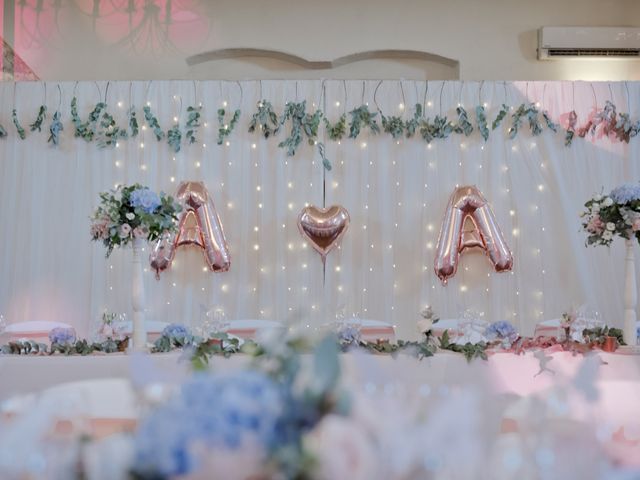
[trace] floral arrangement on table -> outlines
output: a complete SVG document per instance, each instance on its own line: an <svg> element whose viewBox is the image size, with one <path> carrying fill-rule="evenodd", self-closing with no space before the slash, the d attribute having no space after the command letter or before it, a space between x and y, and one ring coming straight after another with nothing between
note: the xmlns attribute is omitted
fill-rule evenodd
<svg viewBox="0 0 640 480"><path fill-rule="evenodd" d="M300 362L299 348L306 340L298 338L278 339L266 344L256 356L249 369L229 374L196 373L169 402L153 411L140 425L135 438L135 457L132 474L137 479L166 479L184 475L213 472L221 478L308 478L307 473L312 466L304 441L306 434L311 431L328 415L346 415L349 410L348 398L339 385L340 369L337 344L333 338L327 337L312 348L313 362Z"/></svg>
<svg viewBox="0 0 640 480"><path fill-rule="evenodd" d="M100 192L100 204L94 212L90 229L92 240L102 242L107 250L107 258L115 247L125 246L135 239L154 241L167 232L174 232L177 228L177 215L183 208L172 197L163 193L158 194L147 187L137 184L127 186L119 186L108 192Z"/></svg>
<svg viewBox="0 0 640 480"><path fill-rule="evenodd" d="M586 210L581 213L583 229L588 233L586 245L602 245L609 246L616 235L628 240L635 237L640 243L640 184L625 184L614 189L607 195L598 194L585 203Z"/></svg>

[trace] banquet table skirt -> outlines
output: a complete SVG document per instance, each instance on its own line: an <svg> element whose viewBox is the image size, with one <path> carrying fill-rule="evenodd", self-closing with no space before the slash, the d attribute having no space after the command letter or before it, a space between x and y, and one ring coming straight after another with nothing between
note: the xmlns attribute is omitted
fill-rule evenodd
<svg viewBox="0 0 640 480"><path fill-rule="evenodd" d="M387 355L372 355L357 352L342 354L342 366L350 382L362 382L364 388L384 388L386 384L401 383L417 388L427 386L431 389L446 386L482 383L489 386L494 393L524 396L544 391L555 385L573 381L586 357L563 352L547 354L546 368L542 370L540 360L532 353L521 355L502 353L490 355L488 361L476 360L468 363L462 355L449 352L439 352L435 356L419 360L407 355L399 355L395 358ZM0 400L16 395L34 393L63 383L102 378L130 378L133 382L178 381L188 373L191 364L179 352L149 355L132 355L120 354L77 356L0 356ZM605 389L610 385L628 384L640 389L640 356L599 352L593 354L598 362L597 384ZM231 371L243 368L251 359L239 353L229 358L215 357L210 360L210 368L215 371ZM640 400L640 390L635 398Z"/></svg>

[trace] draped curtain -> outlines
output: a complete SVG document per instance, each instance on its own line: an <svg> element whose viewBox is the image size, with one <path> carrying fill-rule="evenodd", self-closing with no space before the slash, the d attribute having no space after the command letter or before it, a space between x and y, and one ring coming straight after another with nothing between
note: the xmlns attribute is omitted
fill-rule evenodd
<svg viewBox="0 0 640 480"><path fill-rule="evenodd" d="M610 100L637 120L640 91L639 83L530 82L268 81L224 82L156 81L150 82L8 83L0 85L0 122L10 134L0 141L0 286L0 311L10 323L32 320L56 320L72 324L82 334L91 334L104 310L129 313L131 309L131 250L116 251L106 260L102 246L89 241L90 216L98 201L98 193L123 183L138 182L172 194L181 180L204 180L221 218L233 260L230 272L217 274L207 271L200 251L194 248L179 249L172 268L157 281L149 269L145 274L148 319L199 325L210 308L223 308L228 319L273 319L312 330L342 314L391 322L402 337L416 336L415 324L421 309L430 304L442 318L456 318L470 308L489 321L507 319L525 334L531 334L538 321L558 317L573 305L590 304L609 325L622 325L623 242L617 240L611 248L585 248L578 215L584 202L594 194L639 179L637 138L626 144L605 139L578 139L565 148L563 135L548 131L533 137L526 122L514 141L508 137L509 115L485 143L476 129L470 137L456 134L428 145L420 138L393 140L389 134L371 135L366 129L354 140L330 141L323 127L319 133L334 168L326 173L315 148L303 143L293 158L276 145L286 136L288 124L276 138L266 140L246 128L260 98L268 99L279 114L287 101L307 101L308 108L321 107L331 122L363 103L388 115L412 116L415 103L424 104L426 116L445 115L455 121L457 105L463 105L475 125L475 106L485 104L490 125L503 103L516 107L523 102L537 102L555 119L575 108L582 125L592 110ZM449 196L456 185L476 184L492 206L514 256L513 273L496 274L482 253L464 253L457 275L444 287L433 273L433 262L440 224ZM177 119L184 128L187 106L203 104L203 126L197 131L198 142L175 154L146 127L136 139L121 140L117 147L101 149L74 136L69 104L75 95L83 120L98 101L105 99L118 124L126 125L129 106L135 106L140 125L144 125L143 106L149 104L165 132ZM300 235L295 222L304 205L343 205L351 214L351 224L339 247L328 256L325 271L320 257ZM243 114L227 144L217 145L217 109L224 105L228 113L239 107ZM49 114L42 132L27 132L27 139L20 141L10 120L13 108L26 130L44 102ZM60 108L64 125L59 148L47 143L51 114Z"/></svg>

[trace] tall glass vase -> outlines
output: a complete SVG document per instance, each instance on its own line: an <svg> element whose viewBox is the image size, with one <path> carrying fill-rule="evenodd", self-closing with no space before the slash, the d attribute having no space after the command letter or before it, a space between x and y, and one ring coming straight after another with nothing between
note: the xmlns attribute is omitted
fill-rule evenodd
<svg viewBox="0 0 640 480"><path fill-rule="evenodd" d="M142 257L142 253L144 242L142 239L134 239L132 243L133 247L132 296L133 315L132 330L133 337L132 340L132 346L134 350L145 350L147 346L147 337L144 314L145 304L145 298L143 272Z"/></svg>
<svg viewBox="0 0 640 480"><path fill-rule="evenodd" d="M624 304L624 319L623 336L624 342L628 345L635 346L637 342L637 316L636 312L637 304L637 288L634 249L634 239L628 239L624 241L626 246L625 269L625 281Z"/></svg>

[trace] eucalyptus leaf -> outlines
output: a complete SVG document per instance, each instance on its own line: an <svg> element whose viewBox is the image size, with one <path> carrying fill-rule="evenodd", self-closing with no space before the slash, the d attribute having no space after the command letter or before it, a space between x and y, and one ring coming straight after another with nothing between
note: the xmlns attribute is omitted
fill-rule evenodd
<svg viewBox="0 0 640 480"><path fill-rule="evenodd" d="M328 120L326 116L323 117L324 122L327 133L330 140L335 141L339 141L343 139L347 131L346 114L342 114L338 120L334 125Z"/></svg>
<svg viewBox="0 0 640 480"><path fill-rule="evenodd" d="M258 128L265 139L266 139L273 135L278 135L280 125L277 114L273 110L271 103L264 99L257 103L257 111L253 114L250 122L248 131L253 134Z"/></svg>
<svg viewBox="0 0 640 480"><path fill-rule="evenodd" d="M468 137L473 131L473 127L471 123L468 118L468 115L465 109L461 106L456 108L456 112L458 116L458 121L456 126L455 124L454 130L456 133L463 134Z"/></svg>
<svg viewBox="0 0 640 480"><path fill-rule="evenodd" d="M39 108L36 120L30 125L30 129L32 132L36 130L38 130L38 132L41 132L42 126L42 124L45 118L46 114L47 108L45 105L41 105Z"/></svg>
<svg viewBox="0 0 640 480"><path fill-rule="evenodd" d="M218 126L219 124L218 133L217 144L221 146L224 142L224 140L230 136L239 120L241 113L239 109L235 110L229 123L225 123L225 116L226 114L225 109L222 108L217 110L218 120Z"/></svg>
<svg viewBox="0 0 640 480"><path fill-rule="evenodd" d="M174 153L178 153L181 149L182 135L180 128L179 123L175 123L167 132L167 141L169 145L172 149Z"/></svg>
<svg viewBox="0 0 640 480"><path fill-rule="evenodd" d="M363 128L368 128L371 134L377 134L380 132L380 128L375 118L378 114L370 112L367 105L362 105L349 112L351 119L349 126L350 133L349 134L349 138L357 138Z"/></svg>
<svg viewBox="0 0 640 480"><path fill-rule="evenodd" d="M413 117L406 122L405 127L405 134L407 138L412 138L421 126L421 122L423 119L423 108L420 103L416 103L414 109L414 113Z"/></svg>
<svg viewBox="0 0 640 480"><path fill-rule="evenodd" d="M384 132L390 134L394 140L402 138L405 130L405 122L401 117L397 116L386 117L382 112L380 112L382 127Z"/></svg>
<svg viewBox="0 0 640 480"><path fill-rule="evenodd" d="M0 124L0 138L6 138L8 135L7 131L4 126Z"/></svg>
<svg viewBox="0 0 640 480"><path fill-rule="evenodd" d="M488 140L490 132L489 132L485 110L484 106L480 105L475 108L476 117L476 121L480 134L486 143L487 139Z"/></svg>
<svg viewBox="0 0 640 480"><path fill-rule="evenodd" d="M16 109L13 109L12 114L12 119L15 126L20 139L24 140L26 137L26 133L24 129L21 125L18 118Z"/></svg>
<svg viewBox="0 0 640 480"><path fill-rule="evenodd" d="M496 117L492 123L492 130L495 130L502 122L508 113L509 111L509 106L505 104L502 104L500 109Z"/></svg>
<svg viewBox="0 0 640 480"><path fill-rule="evenodd" d="M129 121L128 121L130 132L130 137L133 138L137 137L139 133L139 126L138 121L136 115L135 107L131 106L128 112L128 117Z"/></svg>
<svg viewBox="0 0 640 480"><path fill-rule="evenodd" d="M165 135L164 131L161 128L156 117L152 113L150 106L147 105L143 107L143 111L146 121L148 125L152 130L155 136L157 141L159 141L163 139Z"/></svg>

